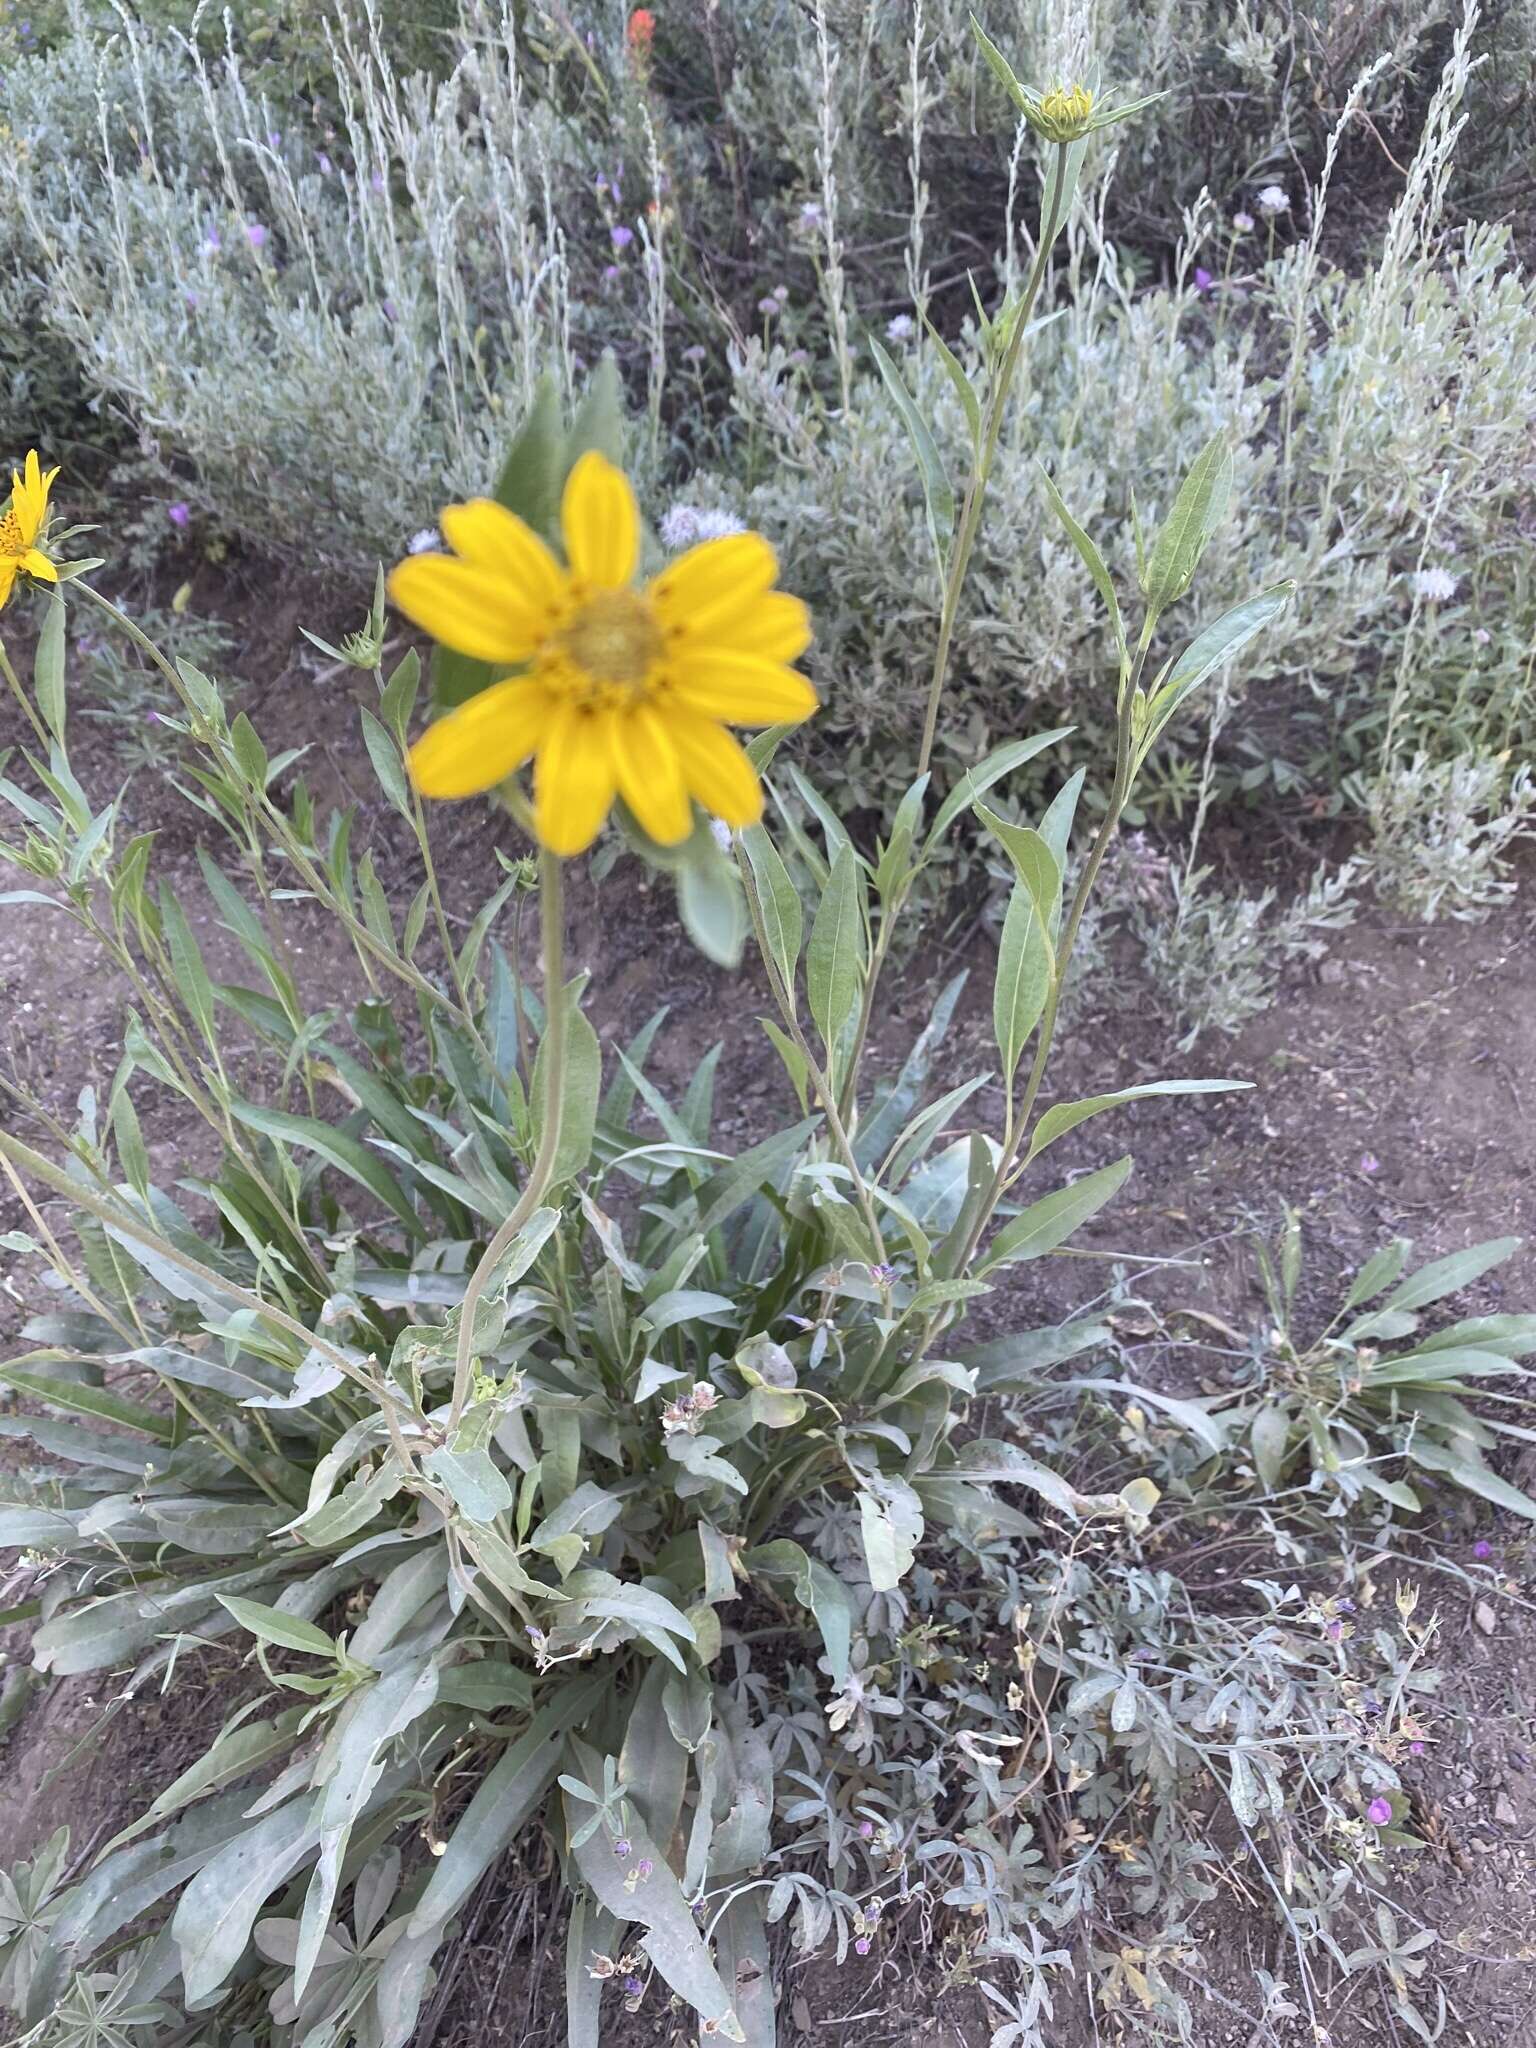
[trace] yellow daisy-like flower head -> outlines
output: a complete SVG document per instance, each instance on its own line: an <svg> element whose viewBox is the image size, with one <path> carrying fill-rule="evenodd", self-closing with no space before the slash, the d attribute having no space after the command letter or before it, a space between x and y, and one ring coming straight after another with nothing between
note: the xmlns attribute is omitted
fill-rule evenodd
<svg viewBox="0 0 1536 2048"><path fill-rule="evenodd" d="M1080 81L1048 90L1040 99L1038 127L1048 138L1059 143L1069 143L1088 133L1093 109L1093 95Z"/></svg>
<svg viewBox="0 0 1536 2048"><path fill-rule="evenodd" d="M36 544L44 525L50 489L58 473L57 467L43 473L36 450L28 452L22 474L13 472L13 488L8 508L0 517L0 609L8 602L18 572L23 571L40 580L57 583L56 566Z"/></svg>
<svg viewBox="0 0 1536 2048"><path fill-rule="evenodd" d="M735 829L757 822L763 806L758 775L727 725L760 726L805 719L818 705L809 683L792 666L812 639L805 605L776 588L777 558L761 535L743 532L704 542L679 557L643 586L637 585L641 524L627 477L596 452L587 452L571 468L561 506L564 565L521 518L485 498L444 509L440 528L453 553L418 554L397 565L388 582L398 609L444 645L480 660L520 668L434 723L410 751L412 779L427 797L457 798L485 792L533 758L537 832L551 852L571 856L591 845L616 798L621 796L645 832L661 845L678 845L693 830L692 800Z"/></svg>

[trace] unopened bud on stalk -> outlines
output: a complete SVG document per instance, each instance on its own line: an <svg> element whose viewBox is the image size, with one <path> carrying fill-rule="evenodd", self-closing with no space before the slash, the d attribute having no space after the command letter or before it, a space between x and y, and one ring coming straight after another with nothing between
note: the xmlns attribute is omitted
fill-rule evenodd
<svg viewBox="0 0 1536 2048"><path fill-rule="evenodd" d="M1035 130L1051 142L1068 143L1079 139L1089 131L1093 107L1093 95L1080 81L1048 90L1033 106L1026 102L1024 112Z"/></svg>

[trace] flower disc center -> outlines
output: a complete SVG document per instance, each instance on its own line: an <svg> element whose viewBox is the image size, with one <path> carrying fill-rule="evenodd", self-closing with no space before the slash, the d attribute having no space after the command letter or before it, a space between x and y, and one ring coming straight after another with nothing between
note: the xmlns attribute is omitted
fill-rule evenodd
<svg viewBox="0 0 1536 2048"><path fill-rule="evenodd" d="M631 695L638 693L662 648L662 636L649 605L639 592L628 590L596 592L580 606L558 637L561 651L569 663L604 696L616 685Z"/></svg>

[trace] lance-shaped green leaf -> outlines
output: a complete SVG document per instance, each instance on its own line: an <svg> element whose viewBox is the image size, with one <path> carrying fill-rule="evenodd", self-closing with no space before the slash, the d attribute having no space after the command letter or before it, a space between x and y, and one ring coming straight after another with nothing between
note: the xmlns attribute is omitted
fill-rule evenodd
<svg viewBox="0 0 1536 2048"><path fill-rule="evenodd" d="M1281 613L1295 591L1294 582L1288 581L1273 586L1229 610L1201 632L1160 678L1149 699L1145 749L1199 684L1225 661L1233 656Z"/></svg>
<svg viewBox="0 0 1536 2048"><path fill-rule="evenodd" d="M1060 902L1063 869L1054 850L1043 834L1030 827L1013 824L979 801L974 808L977 816L1008 853L1018 879L1030 891L1048 928L1052 924Z"/></svg>
<svg viewBox="0 0 1536 2048"><path fill-rule="evenodd" d="M1014 887L1002 931L994 988L994 1028L1005 1080L1011 1084L1022 1052L1045 1007L1055 971L1054 954L1049 935L1048 917L1029 886L1021 880Z"/></svg>
<svg viewBox="0 0 1536 2048"><path fill-rule="evenodd" d="M1232 459L1225 432L1218 432L1196 457L1155 540L1140 585L1154 614L1184 595L1208 543L1226 510L1232 483Z"/></svg>
<svg viewBox="0 0 1536 2048"><path fill-rule="evenodd" d="M577 1003L577 985L573 982L560 995L566 1011L561 1124L551 1187L556 1187L586 1170L590 1161L601 1090L601 1048L596 1033ZM548 1033L536 1054L531 1098L535 1129L542 1131L547 1117L548 1061Z"/></svg>
<svg viewBox="0 0 1536 2048"><path fill-rule="evenodd" d="M1004 776L1048 747L1069 736L1076 728L1057 728L1029 738L1007 742L990 752L961 778L941 803L926 842L925 850L930 852L959 815Z"/></svg>
<svg viewBox="0 0 1536 2048"><path fill-rule="evenodd" d="M928 527L938 568L942 576L953 536L955 512L954 492L926 420L908 391L900 371L880 343L871 336L870 344L882 377L897 408L916 455L923 490Z"/></svg>
<svg viewBox="0 0 1536 2048"><path fill-rule="evenodd" d="M1079 556L1088 570L1106 606L1116 643L1123 659L1128 658L1128 650L1115 586L1096 544L1068 510L1055 483L1041 465L1041 476L1049 500Z"/></svg>
<svg viewBox="0 0 1536 2048"><path fill-rule="evenodd" d="M853 1611L849 1596L834 1572L819 1560L809 1557L800 1545L788 1539L780 1539L747 1551L741 1560L747 1572L790 1579L799 1603L812 1611L821 1633L834 1683L840 1686L846 1681L851 1650Z"/></svg>
<svg viewBox="0 0 1536 2048"><path fill-rule="evenodd" d="M1099 1114L1129 1102L1152 1097L1238 1091L1251 1088L1252 1083L1211 1079L1173 1080L1141 1085L1076 1101L1055 1104L1041 1116L1034 1130L1026 1159L1026 1164L1071 1129Z"/></svg>
<svg viewBox="0 0 1536 2048"><path fill-rule="evenodd" d="M812 926L807 955L806 981L810 1010L830 1056L834 1054L858 1003L867 967L867 938L860 898L858 857L851 846L845 844L835 859Z"/></svg>
<svg viewBox="0 0 1536 2048"><path fill-rule="evenodd" d="M1037 1258L1059 1247L1114 1196L1130 1172L1132 1161L1130 1154L1054 1192L1013 1218L993 1239L977 1270L983 1274L1002 1264Z"/></svg>
<svg viewBox="0 0 1536 2048"><path fill-rule="evenodd" d="M280 1142L295 1145L311 1151L367 1189L418 1238L425 1235L411 1205L399 1185L376 1154L350 1133L316 1119L256 1105L236 1098L229 1105L235 1117L246 1126Z"/></svg>
<svg viewBox="0 0 1536 2048"><path fill-rule="evenodd" d="M803 913L800 897L773 841L760 824L741 833L742 844L752 873L770 956L793 1004L797 967L803 935Z"/></svg>

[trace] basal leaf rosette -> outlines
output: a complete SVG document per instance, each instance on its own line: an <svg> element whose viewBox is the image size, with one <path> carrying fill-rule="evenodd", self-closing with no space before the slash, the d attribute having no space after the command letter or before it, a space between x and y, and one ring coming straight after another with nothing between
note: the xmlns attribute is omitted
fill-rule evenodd
<svg viewBox="0 0 1536 2048"><path fill-rule="evenodd" d="M760 778L729 728L799 722L818 708L813 688L793 666L812 640L807 608L777 587L776 554L762 535L747 532L705 541L640 583L641 519L626 475L599 453L589 450L571 468L560 504L564 562L526 522L500 504L484 498L444 509L440 530L451 551L410 556L389 577L390 596L403 613L448 648L513 671L437 721L410 750L411 777L428 798L463 798L490 790L533 760L535 829L548 851L570 857L591 845L617 797L656 844L677 847L693 832L693 803L734 829L757 823L763 809Z"/></svg>

